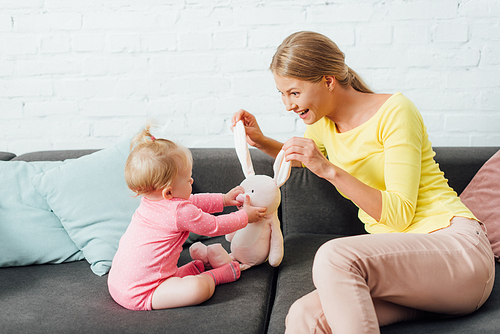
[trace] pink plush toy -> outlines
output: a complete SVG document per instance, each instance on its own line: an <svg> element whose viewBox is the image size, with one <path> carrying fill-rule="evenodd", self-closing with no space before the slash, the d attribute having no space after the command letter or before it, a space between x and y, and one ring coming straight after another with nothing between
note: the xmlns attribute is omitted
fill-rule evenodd
<svg viewBox="0 0 500 334"><path fill-rule="evenodd" d="M240 261L242 270L258 265L268 260L271 266L276 267L281 263L284 253L283 238L277 213L277 209L281 201L281 195L279 187L284 184L290 175L291 163L285 161L283 150L278 155L273 166L274 178L264 175L255 175L248 147L246 141L246 133L243 124L240 120L236 125L234 131L236 151L246 179L241 184L246 193L237 197L241 203L248 194L252 206L263 207L267 208L265 217L256 223L249 224L244 228L226 236L227 241L231 242L231 254L227 254L221 244L206 246L198 241L190 247L190 255L194 260L198 259L215 268L234 260Z"/></svg>

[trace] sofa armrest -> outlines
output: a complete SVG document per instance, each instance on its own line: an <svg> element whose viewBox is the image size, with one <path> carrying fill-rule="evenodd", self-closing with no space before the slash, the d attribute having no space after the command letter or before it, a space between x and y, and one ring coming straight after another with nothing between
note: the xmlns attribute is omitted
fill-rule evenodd
<svg viewBox="0 0 500 334"><path fill-rule="evenodd" d="M11 160L16 161L25 161L29 162L36 161L62 161L68 159L75 159L85 155L87 155L99 151L96 149L83 149L79 150L64 150L42 151L33 152L22 154Z"/></svg>
<svg viewBox="0 0 500 334"><path fill-rule="evenodd" d="M16 157L16 155L12 153L8 152L0 152L0 161L9 161Z"/></svg>

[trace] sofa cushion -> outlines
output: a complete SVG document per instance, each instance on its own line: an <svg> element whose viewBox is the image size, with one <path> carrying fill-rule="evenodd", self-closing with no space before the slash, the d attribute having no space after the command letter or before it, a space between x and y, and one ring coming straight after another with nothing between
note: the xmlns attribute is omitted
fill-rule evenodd
<svg viewBox="0 0 500 334"><path fill-rule="evenodd" d="M290 177L286 183L281 187L282 199L282 215L283 233L286 235L294 233L310 233L340 235L353 235L366 233L363 223L357 218L358 212L358 208L349 200L343 197L330 182L318 177L306 168L296 167L292 169Z"/></svg>
<svg viewBox="0 0 500 334"><path fill-rule="evenodd" d="M473 212L475 216L487 226L488 237L494 253L497 260L500 260L500 151L499 151L488 160L481 168L460 196L463 203Z"/></svg>
<svg viewBox="0 0 500 334"><path fill-rule="evenodd" d="M81 260L83 255L70 238L56 215L51 210L42 196L36 192L30 181L33 176L61 165L61 162L35 162L31 163L19 161L0 161L0 172L2 185L0 189L0 267L11 266L21 266L33 264L52 263Z"/></svg>
<svg viewBox="0 0 500 334"><path fill-rule="evenodd" d="M0 333L185 333L236 333L249 334L264 333L267 326L268 314L271 307L276 269L265 263L242 272L240 279L236 282L217 286L213 297L206 302L196 306L166 310L144 311L130 311L116 304L109 295L107 287L107 278L94 275L88 268L88 264L82 261L54 266L47 265L1 269L0 286L2 286L2 298L0 298ZM178 265L182 265L190 261L188 250L184 249ZM208 240L212 243L221 242L228 249L228 244L222 236Z"/></svg>
<svg viewBox="0 0 500 334"><path fill-rule="evenodd" d="M280 266L276 288L276 295L269 325L269 333L284 333L285 327L285 319L291 305L298 299L314 290L314 286L312 280L312 267L314 256L318 248L324 243L334 238L339 237L338 235L294 233L286 236L284 242L285 248L283 261Z"/></svg>
<svg viewBox="0 0 500 334"><path fill-rule="evenodd" d="M108 272L117 249L119 241L129 224L132 216L139 204L140 199L129 190L124 179L124 167L129 151L129 141L127 140L109 148L73 160L33 177L33 183L38 192L44 197L52 210L58 216L69 235L82 252L89 263L93 272L98 275L103 275Z"/></svg>

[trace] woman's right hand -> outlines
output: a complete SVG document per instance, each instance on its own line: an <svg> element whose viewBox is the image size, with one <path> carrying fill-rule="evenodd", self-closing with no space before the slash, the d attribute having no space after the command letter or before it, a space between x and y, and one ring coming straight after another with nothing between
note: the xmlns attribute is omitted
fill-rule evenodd
<svg viewBox="0 0 500 334"><path fill-rule="evenodd" d="M241 120L245 128L246 133L247 137L247 143L252 146L258 148L264 140L266 138L262 132L254 115L245 110L241 109L233 115L231 122L231 129L233 129L237 122Z"/></svg>
<svg viewBox="0 0 500 334"><path fill-rule="evenodd" d="M231 120L231 129L233 129L237 122L241 120L245 128L246 134L247 143L252 146L260 150L274 158L278 155L283 145L283 143L275 140L264 135L259 126L256 120L255 116L245 110L241 109L234 114Z"/></svg>

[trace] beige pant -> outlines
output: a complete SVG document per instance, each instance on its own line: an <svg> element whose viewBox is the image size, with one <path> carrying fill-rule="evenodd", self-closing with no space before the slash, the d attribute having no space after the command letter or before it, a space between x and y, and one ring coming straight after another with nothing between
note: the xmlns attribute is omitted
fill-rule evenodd
<svg viewBox="0 0 500 334"><path fill-rule="evenodd" d="M475 221L460 217L454 217L450 227L428 234L417 234L403 233L364 235L334 239L321 246L315 257L313 267L313 281L317 289L296 301L290 309L286 322L286 333L338 333L342 334L379 333L379 327L401 321L415 319L424 311L434 312L452 315L463 315L473 312L485 302L492 290L495 271L494 257L487 237L480 224Z"/></svg>

